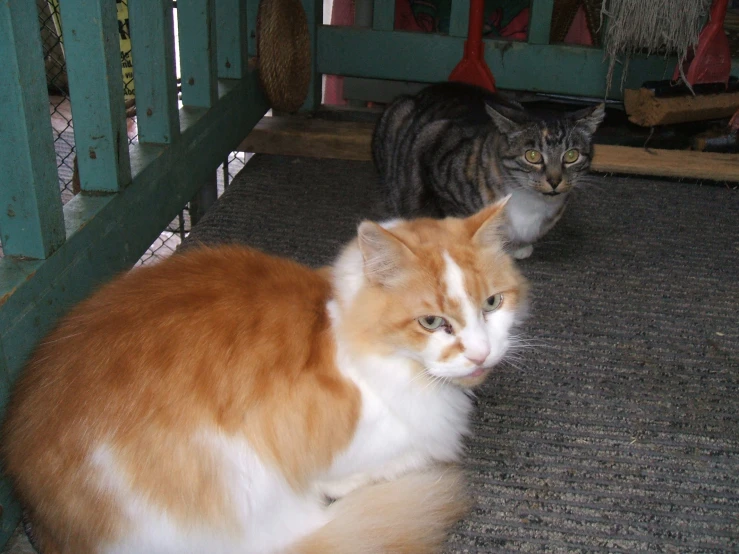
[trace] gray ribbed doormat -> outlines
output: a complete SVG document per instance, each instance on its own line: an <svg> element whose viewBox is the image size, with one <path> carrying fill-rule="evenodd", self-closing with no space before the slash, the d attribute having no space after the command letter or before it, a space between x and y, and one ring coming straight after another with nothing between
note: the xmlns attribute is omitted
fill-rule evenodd
<svg viewBox="0 0 739 554"><path fill-rule="evenodd" d="M521 266L533 285L534 304L524 333L541 346L526 351L516 367L502 366L481 390L467 462L477 507L450 537L448 552L739 552L739 192L721 187L601 176L594 187L575 196L562 222ZM374 214L374 172L370 163L274 156L255 156L192 233L186 243L240 241L314 265L329 263L362 218Z"/></svg>

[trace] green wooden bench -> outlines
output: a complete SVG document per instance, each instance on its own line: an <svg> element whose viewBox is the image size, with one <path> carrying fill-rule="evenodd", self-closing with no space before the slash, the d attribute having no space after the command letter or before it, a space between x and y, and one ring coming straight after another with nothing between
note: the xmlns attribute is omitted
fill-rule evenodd
<svg viewBox="0 0 739 554"><path fill-rule="evenodd" d="M183 108L178 108L175 75L172 0L129 0L140 143L127 145L115 3L111 0L61 0L62 21L82 193L61 206L36 8L29 0L0 0L0 156L0 238L5 256L0 261L0 408L5 406L9 389L32 349L62 314L114 274L129 269L269 108L247 59L256 53L255 30L258 0L177 0L180 35L188 39L180 42ZM382 79L431 82L445 79L461 57L467 26L468 0L454 0L448 36L393 31L394 0L375 0L372 28L321 26L322 4L317 0L303 0L310 27L313 56L312 81L304 109L314 109L320 100L320 73ZM501 88L604 97L606 65L599 49L548 44L553 0L534 0L529 42L486 41L486 58ZM0 481L0 544L5 542L20 518L7 481ZM672 66L662 58L654 57L632 62L629 84L664 76Z"/></svg>

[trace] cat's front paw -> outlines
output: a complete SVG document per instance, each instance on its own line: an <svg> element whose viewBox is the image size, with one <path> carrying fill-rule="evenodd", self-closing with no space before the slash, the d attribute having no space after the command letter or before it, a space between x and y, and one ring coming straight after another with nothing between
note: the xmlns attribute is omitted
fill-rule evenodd
<svg viewBox="0 0 739 554"><path fill-rule="evenodd" d="M516 259L521 260L527 258L532 255L533 249L533 245L528 245L523 247L516 249L512 252L512 256Z"/></svg>

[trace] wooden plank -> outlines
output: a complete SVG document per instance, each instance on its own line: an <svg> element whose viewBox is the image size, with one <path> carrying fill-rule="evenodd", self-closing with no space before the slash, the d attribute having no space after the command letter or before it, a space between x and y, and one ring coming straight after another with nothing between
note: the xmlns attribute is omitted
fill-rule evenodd
<svg viewBox="0 0 739 554"><path fill-rule="evenodd" d="M248 72L247 13L247 3L241 0L216 0L217 53L217 74L219 78L229 78L240 79Z"/></svg>
<svg viewBox="0 0 739 554"><path fill-rule="evenodd" d="M47 257L64 242L64 225L50 119L42 50L38 28L38 12L33 2L0 2L0 52L4 53L0 67L0 126L3 138L0 142L0 160L3 160L0 179L0 239L6 256L19 256L42 259Z"/></svg>
<svg viewBox="0 0 739 554"><path fill-rule="evenodd" d="M342 122L282 116L266 118L259 122L238 149L246 152L371 161L371 136L374 127L373 123ZM703 179L739 182L739 155L663 149L647 150L641 148L607 145L595 145L592 169L597 172L630 174Z"/></svg>
<svg viewBox="0 0 739 554"><path fill-rule="evenodd" d="M624 105L630 121L635 124L646 127L658 125L726 118L731 117L739 108L739 92L715 94L686 95L670 97L656 97L652 90L641 88L639 89L628 89L624 91Z"/></svg>
<svg viewBox="0 0 739 554"><path fill-rule="evenodd" d="M449 35L456 37L467 37L469 26L469 22L470 0L452 0L450 18Z"/></svg>
<svg viewBox="0 0 739 554"><path fill-rule="evenodd" d="M395 7L395 0L374 0L373 21L373 29L380 31L391 31L394 29Z"/></svg>
<svg viewBox="0 0 739 554"><path fill-rule="evenodd" d="M359 28L335 26L321 26L318 30L318 73L430 83L445 80L458 62L463 48L464 38L422 33L400 32L382 32ZM485 39L485 59L496 78L496 84L502 89L525 90L578 95L602 98L606 95L607 64L603 60L603 52L597 48L567 45L541 45ZM638 88L645 80L662 78L665 71L674 67L674 58L665 59L659 56L636 57L630 62L626 88ZM611 87L609 97L620 98L622 94L619 87ZM617 67L612 82L621 82L621 67Z"/></svg>
<svg viewBox="0 0 739 554"><path fill-rule="evenodd" d="M175 63L173 8L171 0L130 1L128 8L131 34L132 56L135 61L134 70L137 113L138 136L140 142L160 143L164 144L173 142L180 135Z"/></svg>
<svg viewBox="0 0 739 554"><path fill-rule="evenodd" d="M319 26L322 24L323 14L323 0L301 0L306 14L310 38L311 60L311 78L307 96L300 111L314 111L320 107L322 100L322 76L317 70L317 34Z"/></svg>
<svg viewBox="0 0 739 554"><path fill-rule="evenodd" d="M264 117L239 146L238 151L277 154L366 161L370 159L370 147L371 135L374 125L370 123L338 122L297 117Z"/></svg>
<svg viewBox="0 0 739 554"><path fill-rule="evenodd" d="M597 172L618 173L684 178L707 179L721 181L739 182L739 154L729 154L680 150L648 149L611 145L595 145L592 169Z"/></svg>
<svg viewBox="0 0 739 554"><path fill-rule="evenodd" d="M217 100L217 40L216 31L215 0L178 0L177 4L182 101L185 106L202 107L211 107Z"/></svg>
<svg viewBox="0 0 739 554"><path fill-rule="evenodd" d="M116 4L108 0L65 0L61 11L65 52L74 120L74 128L81 189L85 191L114 192L130 183L131 179L123 94L123 85Z"/></svg>
<svg viewBox="0 0 739 554"><path fill-rule="evenodd" d="M532 0L531 13L528 35L528 43L535 44L545 45L549 44L554 0Z"/></svg>

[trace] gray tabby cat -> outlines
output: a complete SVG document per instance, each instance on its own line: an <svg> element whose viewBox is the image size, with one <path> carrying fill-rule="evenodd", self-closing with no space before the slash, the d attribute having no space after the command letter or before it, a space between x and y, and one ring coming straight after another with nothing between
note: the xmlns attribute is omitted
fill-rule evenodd
<svg viewBox="0 0 739 554"><path fill-rule="evenodd" d="M514 256L520 259L528 257L533 251L533 243L547 233L562 216L571 190L582 182L590 166L592 137L605 115L603 104L572 113L544 119L534 117L521 107L481 88L460 83L440 83L426 88L414 96L402 96L396 99L382 115L375 129L372 141L373 158L380 175L381 189L386 207L393 215L407 217L422 215L439 217L468 215L510 194L507 206L508 224L507 230Z"/></svg>

